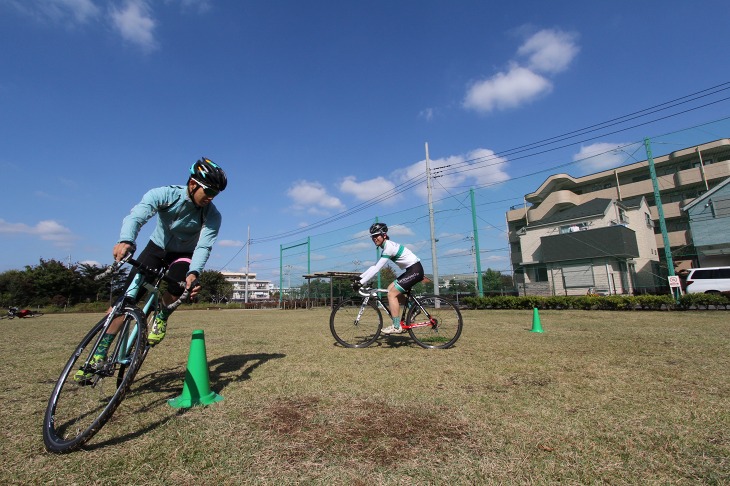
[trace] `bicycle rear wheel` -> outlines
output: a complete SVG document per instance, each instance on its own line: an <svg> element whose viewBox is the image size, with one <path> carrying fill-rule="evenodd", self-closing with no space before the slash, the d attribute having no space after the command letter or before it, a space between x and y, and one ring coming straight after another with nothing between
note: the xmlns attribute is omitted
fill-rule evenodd
<svg viewBox="0 0 730 486"><path fill-rule="evenodd" d="M94 353L100 337L105 328L106 317L99 322L83 339L66 364L51 394L45 414L43 426L43 436L46 449L52 452L63 453L70 452L79 448L96 434L111 416L123 399L146 355L147 343L146 320L141 311L132 306L125 306L117 315L123 316L123 324L109 348L107 360L96 366L87 365L87 361ZM73 378L80 368L91 375L80 383ZM125 358L122 347L129 346Z"/></svg>
<svg viewBox="0 0 730 486"><path fill-rule="evenodd" d="M440 296L430 295L416 299L421 304L412 306L407 315L405 324L415 326L408 329L411 338L420 346L424 348L438 348L442 349L451 347L459 338L462 330L463 324L461 313L454 303L447 299Z"/></svg>
<svg viewBox="0 0 730 486"><path fill-rule="evenodd" d="M361 348L366 347L376 341L382 328L382 314L372 299L367 305L363 307L363 300L355 298L341 302L332 311L330 319L330 329L333 336L342 346L349 348Z"/></svg>

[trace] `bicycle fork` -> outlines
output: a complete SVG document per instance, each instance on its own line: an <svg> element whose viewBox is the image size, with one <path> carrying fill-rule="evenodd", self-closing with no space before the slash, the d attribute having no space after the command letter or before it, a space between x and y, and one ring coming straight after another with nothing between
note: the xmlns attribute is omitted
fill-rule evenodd
<svg viewBox="0 0 730 486"><path fill-rule="evenodd" d="M358 313L353 324L357 326L366 308L370 298L368 295L367 297L365 297Z"/></svg>

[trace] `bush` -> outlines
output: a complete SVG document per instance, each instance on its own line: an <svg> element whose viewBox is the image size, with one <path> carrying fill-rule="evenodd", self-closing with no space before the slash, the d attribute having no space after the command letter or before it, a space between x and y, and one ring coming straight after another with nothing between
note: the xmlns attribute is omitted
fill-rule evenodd
<svg viewBox="0 0 730 486"><path fill-rule="evenodd" d="M590 310L633 310L637 309L652 310L686 309L693 308L706 309L709 304L722 307L730 306L730 299L722 295L712 294L691 294L683 296L678 305L673 296L668 294L658 295L645 294L636 296L628 295L620 295L598 296L593 295L577 296L554 296L550 297L530 296L517 297L513 296L501 296L467 297L462 300L463 304L472 309L567 309Z"/></svg>
<svg viewBox="0 0 730 486"><path fill-rule="evenodd" d="M680 308L685 309L695 308L700 309L707 309L710 305L717 306L724 308L730 304L730 298L720 294L692 293L694 294L686 294L681 297L679 304Z"/></svg>

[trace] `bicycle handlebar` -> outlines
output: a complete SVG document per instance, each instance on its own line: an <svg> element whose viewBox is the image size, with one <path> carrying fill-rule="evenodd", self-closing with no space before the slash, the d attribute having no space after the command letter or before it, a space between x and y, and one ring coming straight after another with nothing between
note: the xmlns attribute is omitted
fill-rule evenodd
<svg viewBox="0 0 730 486"><path fill-rule="evenodd" d="M372 297L377 295L379 293L386 293L389 291L386 289L382 289L367 287L360 287L357 292L363 297L370 296Z"/></svg>
<svg viewBox="0 0 730 486"><path fill-rule="evenodd" d="M165 273L160 275L161 271L151 268L132 258L132 254L129 254L121 260L113 262L106 270L94 278L98 281L111 274L116 273L123 264L127 263L138 269L141 273L155 277L159 276L164 280L171 284L179 286L184 289L183 293L179 296L177 300L168 305L163 304L167 311L173 311L189 298L193 287L196 285L192 285L188 288L185 281L179 282L170 277ZM198 282L197 279L194 284Z"/></svg>

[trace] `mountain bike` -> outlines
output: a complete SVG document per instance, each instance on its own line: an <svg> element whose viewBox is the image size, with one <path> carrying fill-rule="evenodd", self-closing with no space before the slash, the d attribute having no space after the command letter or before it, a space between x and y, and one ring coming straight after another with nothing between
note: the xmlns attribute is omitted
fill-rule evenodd
<svg viewBox="0 0 730 486"><path fill-rule="evenodd" d="M93 437L109 419L122 401L130 387L150 348L147 342L147 329L148 319L153 319L159 309L163 306L160 287L163 281L184 287L186 282L178 282L167 275L168 267L153 270L127 255L124 259L109 266L106 271L96 277L97 281L115 272L125 263L139 270L123 295L118 298L107 315L96 324L81 341L66 364L50 396L43 422L43 436L46 449L51 452L64 453L76 450ZM97 363L92 358L111 322L122 323L106 354L106 359ZM186 288L181 296L166 308L173 310L189 297L190 289ZM138 305L137 297L143 287L149 295ZM79 381L75 375L78 370L82 370L86 379Z"/></svg>
<svg viewBox="0 0 730 486"><path fill-rule="evenodd" d="M415 343L424 348L449 348L459 339L463 325L462 316L457 306L447 298L435 295L426 295L418 297L406 292L407 303L402 306L401 327L406 330ZM359 296L343 301L334 308L330 317L330 330L337 342L346 348L364 348L375 342L381 334L383 322L383 310L391 322L392 315L386 301L380 295L388 292L386 289L360 288L358 292Z"/></svg>

